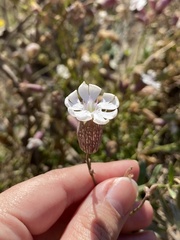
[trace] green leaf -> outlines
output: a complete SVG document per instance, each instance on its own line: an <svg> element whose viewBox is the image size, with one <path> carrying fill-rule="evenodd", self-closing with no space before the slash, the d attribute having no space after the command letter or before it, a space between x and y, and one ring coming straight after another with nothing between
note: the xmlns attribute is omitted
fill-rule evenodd
<svg viewBox="0 0 180 240"><path fill-rule="evenodd" d="M147 167L145 162L141 162L140 165L140 172L138 181L138 185L142 185L143 184L147 181L147 177L146 168Z"/></svg>
<svg viewBox="0 0 180 240"><path fill-rule="evenodd" d="M180 210L180 188L179 186L176 199L176 203L179 210Z"/></svg>
<svg viewBox="0 0 180 240"><path fill-rule="evenodd" d="M174 181L174 167L172 163L169 164L169 168L168 171L169 169L168 174L168 181L170 186L172 186L172 185Z"/></svg>
<svg viewBox="0 0 180 240"><path fill-rule="evenodd" d="M168 186L168 191L170 195L173 199L176 199L177 194L174 190L169 187Z"/></svg>
<svg viewBox="0 0 180 240"><path fill-rule="evenodd" d="M158 198L163 209L163 211L169 222L173 225L174 223L174 215L171 207L169 203L170 202L167 202L165 197L164 196L165 191L163 190L160 191L158 188L156 191L156 198Z"/></svg>
<svg viewBox="0 0 180 240"><path fill-rule="evenodd" d="M157 182L157 180L159 177L160 172L162 168L162 164L158 164L154 169L152 173L151 179L150 177L148 184L150 185L150 186L155 183Z"/></svg>

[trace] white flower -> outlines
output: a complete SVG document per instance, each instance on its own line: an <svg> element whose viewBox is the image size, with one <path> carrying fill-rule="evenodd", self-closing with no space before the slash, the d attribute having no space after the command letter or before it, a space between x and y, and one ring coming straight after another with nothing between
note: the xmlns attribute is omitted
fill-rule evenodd
<svg viewBox="0 0 180 240"><path fill-rule="evenodd" d="M161 86L161 83L156 81L156 73L152 70L148 70L146 75L144 72L142 75L142 79L143 83L149 86L151 86L157 90L160 90Z"/></svg>
<svg viewBox="0 0 180 240"><path fill-rule="evenodd" d="M57 74L61 77L65 79L68 79L70 77L70 73L68 68L64 65L63 64L59 64L58 66L57 64L56 70Z"/></svg>
<svg viewBox="0 0 180 240"><path fill-rule="evenodd" d="M147 0L130 0L130 5L129 9L132 11L136 11L134 10L140 11L144 8L147 3Z"/></svg>
<svg viewBox="0 0 180 240"><path fill-rule="evenodd" d="M35 138L29 138L28 141L28 143L26 147L28 150L34 149L39 147L43 145L43 143L41 139Z"/></svg>
<svg viewBox="0 0 180 240"><path fill-rule="evenodd" d="M68 109L69 114L76 118L76 119L80 121L85 122L92 120L95 123L99 125L103 125L107 123L112 119L116 117L117 113L117 109L119 106L119 101L117 97L113 94L109 93L104 93L100 102L98 102L98 97L101 92L101 88L95 85L91 84L87 85L84 81L79 87L78 90L74 91L65 98L65 104ZM79 98L80 95L80 100Z"/></svg>

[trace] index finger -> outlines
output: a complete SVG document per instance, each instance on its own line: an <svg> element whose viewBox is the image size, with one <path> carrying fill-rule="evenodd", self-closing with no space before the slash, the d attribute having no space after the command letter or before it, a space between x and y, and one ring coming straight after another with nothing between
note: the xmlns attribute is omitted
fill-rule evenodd
<svg viewBox="0 0 180 240"><path fill-rule="evenodd" d="M0 195L0 212L3 208L3 212L14 216L18 219L30 230L31 234L36 235L43 233L51 226L55 223L57 219L61 216L65 209L73 203L82 199L93 189L94 185L92 180L88 172L86 164L79 165L67 168L54 170L21 183L7 190ZM92 167L95 172L95 177L98 184L106 179L123 176L128 168L132 167L132 172L136 181L139 171L138 163L133 160L122 160L108 163L93 163Z"/></svg>

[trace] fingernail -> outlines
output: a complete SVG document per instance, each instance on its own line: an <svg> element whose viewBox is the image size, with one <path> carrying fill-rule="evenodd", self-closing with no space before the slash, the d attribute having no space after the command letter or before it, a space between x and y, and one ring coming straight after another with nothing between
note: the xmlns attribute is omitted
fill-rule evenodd
<svg viewBox="0 0 180 240"><path fill-rule="evenodd" d="M138 191L138 187L136 182L134 180L127 177L122 177L120 178L116 178L113 182L110 188L107 193L106 198L107 201L115 208L118 213L122 216L126 215L132 208L133 205L136 199Z"/></svg>

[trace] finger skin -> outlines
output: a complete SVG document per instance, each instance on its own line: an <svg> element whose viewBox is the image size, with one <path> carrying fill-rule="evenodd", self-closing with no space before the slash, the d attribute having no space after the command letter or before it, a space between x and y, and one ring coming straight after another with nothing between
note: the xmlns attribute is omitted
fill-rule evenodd
<svg viewBox="0 0 180 240"><path fill-rule="evenodd" d="M109 179L103 182L96 186L83 202L80 206L76 213L68 225L63 235L60 239L65 240L71 239L72 240L82 240L86 239L91 240L116 240L128 216L127 212L131 211L137 196L137 185L130 179L126 177L121 178Z"/></svg>
<svg viewBox="0 0 180 240"><path fill-rule="evenodd" d="M133 216L129 216L124 225L121 231L124 235L122 236L127 236L132 238L134 240L133 238L134 234L134 231L138 231L139 229L143 229L148 227L152 221L153 213L152 207L148 201L146 201L142 207L137 213L132 215ZM51 239L52 236L54 236L53 240L57 239L61 239L62 234L64 230L73 217L74 213L77 212L78 206L81 204L78 203L71 205L63 214L61 218L57 221L55 225L45 233L37 236L34 236L33 240L47 240ZM146 234L147 234L147 237L151 236L153 233L146 232L145 236L144 234L137 235L137 240L139 235L140 239L145 240L146 240ZM133 207L132 209L134 209L139 203L138 201ZM154 240L154 236L152 239L151 238L147 238L148 239ZM126 240L126 237L122 239ZM132 235L129 233L133 232ZM58 230L61 229L61 231Z"/></svg>
<svg viewBox="0 0 180 240"><path fill-rule="evenodd" d="M136 212L134 214L130 215L124 226L123 225L122 233L126 233L138 231L140 229L144 229L148 227L151 223L153 216L153 209L149 201L145 201L145 202L141 208ZM133 209L137 207L140 203L141 202L136 202L133 208Z"/></svg>
<svg viewBox="0 0 180 240"><path fill-rule="evenodd" d="M157 240L155 233L152 231L141 231L143 232L134 233L132 234L122 235L117 239L120 240Z"/></svg>
<svg viewBox="0 0 180 240"><path fill-rule="evenodd" d="M29 230L31 234L36 235L40 234L48 230L58 219L62 214L70 205L84 198L94 187L92 180L88 172L86 164L80 165L68 168L53 170L45 174L41 175L19 184L2 193L0 196L0 210L5 218L8 216L13 216L16 220L21 222ZM134 175L134 179L137 179L139 172L139 168L137 162L132 160L124 160L122 161L118 161L106 163L93 163L92 166L95 172L95 176L97 183L99 183L109 178L123 176L128 168L132 167L132 172ZM14 231L18 231L18 227ZM20 234L23 232L19 230Z"/></svg>

